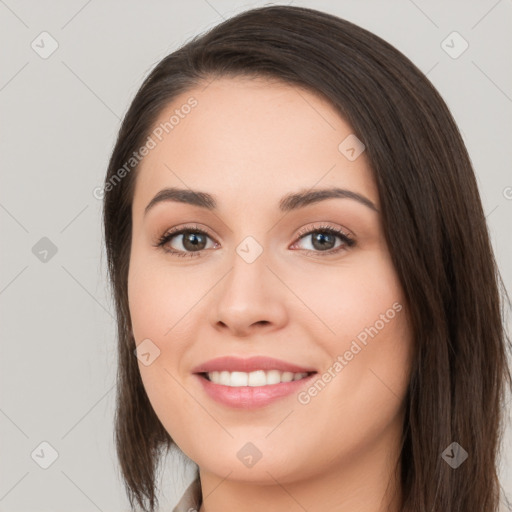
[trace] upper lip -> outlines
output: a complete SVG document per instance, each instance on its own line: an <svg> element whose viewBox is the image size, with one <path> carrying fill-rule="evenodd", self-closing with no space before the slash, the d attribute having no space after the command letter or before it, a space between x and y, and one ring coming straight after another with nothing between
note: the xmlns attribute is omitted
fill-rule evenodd
<svg viewBox="0 0 512 512"><path fill-rule="evenodd" d="M192 373L207 373L215 371L224 371L235 372L233 371L248 372L262 370L266 371L271 370L287 371L295 373L303 373L316 372L316 370L310 367L305 367L274 358L263 356L255 356L248 358L242 358L230 356L225 356L212 359L201 364L192 369Z"/></svg>

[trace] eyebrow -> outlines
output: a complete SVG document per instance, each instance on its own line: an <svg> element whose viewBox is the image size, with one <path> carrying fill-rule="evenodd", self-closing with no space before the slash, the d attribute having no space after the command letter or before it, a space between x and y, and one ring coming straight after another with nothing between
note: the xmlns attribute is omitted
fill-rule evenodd
<svg viewBox="0 0 512 512"><path fill-rule="evenodd" d="M346 189L338 188L307 190L289 194L283 197L279 202L279 207L280 211L285 212L296 210L321 201L333 198L346 198L354 200L376 212L378 212L376 205L368 198L358 193ZM212 211L217 209L217 202L214 196L208 193L172 187L160 190L153 198L145 208L144 215L157 204L163 202L178 202L200 207Z"/></svg>

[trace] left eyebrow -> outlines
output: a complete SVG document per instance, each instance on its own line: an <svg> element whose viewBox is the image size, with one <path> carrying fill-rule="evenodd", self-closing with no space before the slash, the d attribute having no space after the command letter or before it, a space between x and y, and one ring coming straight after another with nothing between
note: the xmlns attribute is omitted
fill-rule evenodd
<svg viewBox="0 0 512 512"><path fill-rule="evenodd" d="M376 212L378 212L376 205L368 198L358 193L346 189L336 188L330 188L328 189L321 189L301 191L284 196L279 202L279 207L280 211L285 212L296 210L321 201L333 198L346 198L354 200L366 206ZM145 208L144 215L157 204L161 202L171 201L189 204L210 210L215 210L217 207L217 202L214 196L208 193L186 189L172 187L160 190L153 198Z"/></svg>
<svg viewBox="0 0 512 512"><path fill-rule="evenodd" d="M279 207L281 211L286 212L298 209L323 200L334 198L346 198L355 200L378 213L376 205L368 198L360 194L347 189L335 188L330 188L328 189L321 189L301 191L297 193L290 194L284 197L280 200Z"/></svg>

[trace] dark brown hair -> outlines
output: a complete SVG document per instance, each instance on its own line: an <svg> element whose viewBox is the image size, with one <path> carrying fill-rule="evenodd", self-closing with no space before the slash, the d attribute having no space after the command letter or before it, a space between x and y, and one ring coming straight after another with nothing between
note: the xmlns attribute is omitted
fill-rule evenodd
<svg viewBox="0 0 512 512"><path fill-rule="evenodd" d="M263 77L301 86L327 99L352 128L363 143L379 193L383 226L392 259L407 301L414 342L414 355L407 395L400 468L404 512L496 512L500 493L497 465L503 429L506 385L511 386L511 374L506 358L511 343L504 329L504 305L509 303L494 258L473 169L460 133L443 99L420 70L398 50L379 37L343 19L313 9L289 6L272 6L245 11L192 40L159 62L142 84L126 114L110 159L104 190L104 226L109 275L114 294L118 326L118 380L115 425L116 446L122 474L132 509L136 501L144 510L154 510L157 500L156 476L160 457L174 444L150 405L139 374L127 297L127 285L131 240L131 209L137 168L116 180L132 153L143 145L160 113L176 96L219 77ZM468 460L454 470L440 456L452 442L458 442L469 454Z"/></svg>

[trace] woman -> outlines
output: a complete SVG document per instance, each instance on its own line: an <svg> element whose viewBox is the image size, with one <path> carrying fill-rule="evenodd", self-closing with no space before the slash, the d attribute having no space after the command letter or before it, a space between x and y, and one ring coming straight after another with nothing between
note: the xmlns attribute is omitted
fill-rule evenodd
<svg viewBox="0 0 512 512"><path fill-rule="evenodd" d="M497 467L506 386L512 384L506 360L508 344L500 311L500 278L495 263L473 171L464 143L445 103L424 75L403 55L380 38L344 20L312 9L273 5L248 11L228 20L164 58L145 80L125 116L109 165L104 188L104 228L110 275L117 308L119 351L116 441L121 470L131 504L153 511L157 504L156 476L160 459L174 445L198 466L197 476L174 511L308 510L416 512L473 510L497 512L500 495Z"/></svg>

